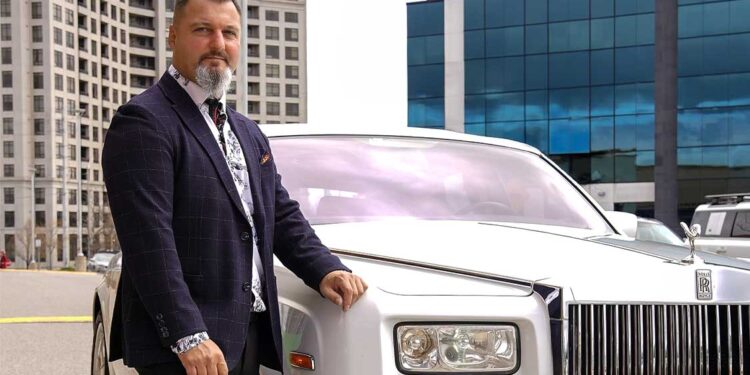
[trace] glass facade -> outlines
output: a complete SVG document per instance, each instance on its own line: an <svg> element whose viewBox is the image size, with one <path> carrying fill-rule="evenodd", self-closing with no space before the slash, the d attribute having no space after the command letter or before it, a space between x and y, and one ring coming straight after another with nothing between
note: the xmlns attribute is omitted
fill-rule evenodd
<svg viewBox="0 0 750 375"><path fill-rule="evenodd" d="M444 13L442 1L430 1L421 3L412 3L407 9L408 26L407 31L408 39L407 44L408 54L408 126L421 127L444 128L444 77L445 73L444 64Z"/></svg>
<svg viewBox="0 0 750 375"><path fill-rule="evenodd" d="M533 145L546 153L582 184L652 182L654 173L654 0L464 0L465 132L473 134L513 139ZM750 191L750 17L750 0L718 1L679 0L678 73L678 154L681 215L689 217L706 194ZM443 3L418 3L409 5L409 74L410 126L418 87L424 92L423 76L411 74L417 63L425 60L412 45L424 31L411 23L418 18L420 26L430 23L436 35L443 27L435 11L430 21L425 15L428 7L440 7ZM617 207L645 214L653 210L652 204L625 204ZM444 79L435 77L434 84ZM431 120L441 120L436 114Z"/></svg>

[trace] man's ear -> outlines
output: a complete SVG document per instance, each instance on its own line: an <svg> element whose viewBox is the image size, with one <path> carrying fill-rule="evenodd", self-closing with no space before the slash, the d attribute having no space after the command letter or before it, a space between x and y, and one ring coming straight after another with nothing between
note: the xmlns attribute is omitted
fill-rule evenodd
<svg viewBox="0 0 750 375"><path fill-rule="evenodd" d="M168 42L170 49L174 50L175 43L176 37L176 33L174 28L174 24L170 24L169 29Z"/></svg>

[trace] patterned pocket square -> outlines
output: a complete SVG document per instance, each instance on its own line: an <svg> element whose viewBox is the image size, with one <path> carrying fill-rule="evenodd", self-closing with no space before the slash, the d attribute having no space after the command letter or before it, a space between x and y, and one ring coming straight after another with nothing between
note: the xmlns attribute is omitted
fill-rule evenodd
<svg viewBox="0 0 750 375"><path fill-rule="evenodd" d="M270 154L267 152L265 152L262 156L260 160L260 165L263 165L268 162L271 158Z"/></svg>

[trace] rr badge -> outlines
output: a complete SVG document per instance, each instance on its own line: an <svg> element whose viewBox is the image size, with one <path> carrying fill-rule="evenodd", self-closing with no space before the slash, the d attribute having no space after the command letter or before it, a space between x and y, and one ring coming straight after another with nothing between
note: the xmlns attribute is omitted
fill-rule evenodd
<svg viewBox="0 0 750 375"><path fill-rule="evenodd" d="M697 300L711 300L713 296L712 289L712 285L711 270L696 270L696 282Z"/></svg>

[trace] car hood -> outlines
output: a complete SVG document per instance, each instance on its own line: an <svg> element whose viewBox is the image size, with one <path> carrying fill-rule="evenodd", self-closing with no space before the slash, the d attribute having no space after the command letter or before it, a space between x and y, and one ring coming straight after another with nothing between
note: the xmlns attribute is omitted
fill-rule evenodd
<svg viewBox="0 0 750 375"><path fill-rule="evenodd" d="M573 299L591 301L683 302L696 300L696 270L711 270L713 275L713 301L733 301L750 299L750 288L744 288L750 281L750 263L707 253L699 253L700 260L693 264L680 264L680 260L689 254L689 250L682 247L637 241L618 236L601 236L586 230L546 226L458 221L434 221L402 220L398 221L368 222L316 225L316 232L330 248L451 268L474 271L499 276L539 282L560 287L570 291Z"/></svg>

